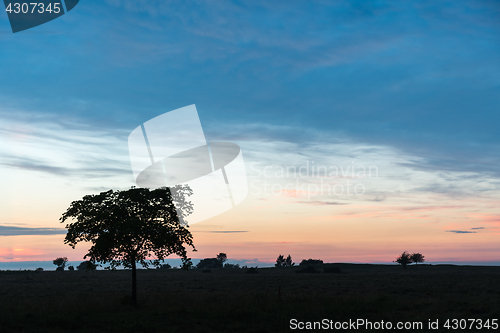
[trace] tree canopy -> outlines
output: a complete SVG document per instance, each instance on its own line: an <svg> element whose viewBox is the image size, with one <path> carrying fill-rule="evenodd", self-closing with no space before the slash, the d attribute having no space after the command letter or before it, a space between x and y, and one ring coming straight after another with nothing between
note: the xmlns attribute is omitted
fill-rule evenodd
<svg viewBox="0 0 500 333"><path fill-rule="evenodd" d="M227 261L227 257L226 253L220 253L215 257L217 258L207 258L200 260L200 261L196 266L196 268L200 269L221 268L222 268L225 261Z"/></svg>
<svg viewBox="0 0 500 333"><path fill-rule="evenodd" d="M66 264L68 261L67 257L59 257L55 259L54 258L53 263L54 265L58 266L59 271L60 270L63 270L65 268Z"/></svg>
<svg viewBox="0 0 500 333"><path fill-rule="evenodd" d="M292 258L290 254L289 254L286 259L283 255L280 254L276 260L275 268L276 267L286 267L293 266L294 264L292 260Z"/></svg>
<svg viewBox="0 0 500 333"><path fill-rule="evenodd" d="M190 246L196 251L192 240L192 236L183 219L192 212L192 204L184 199L192 194L192 190L186 185L178 185L172 188L161 188L152 190L145 188L134 188L124 191L115 191L111 190L95 195L86 195L80 200L74 201L60 219L62 224L70 219L77 220L65 226L68 230L64 243L70 245L73 249L81 240L93 244L84 258L89 258L91 262L109 263L111 270L121 265L133 269L133 297L135 303L135 276L136 262L140 263L145 267L152 265L159 267L163 259L172 254L178 255L185 263L189 262L185 245ZM182 210L181 216L177 215L175 203L180 203Z"/></svg>
<svg viewBox="0 0 500 333"><path fill-rule="evenodd" d="M403 266L403 268L406 268L406 265L412 263L411 254L406 251L404 251L400 256L396 258L395 262Z"/></svg>
<svg viewBox="0 0 500 333"><path fill-rule="evenodd" d="M418 253L412 253L410 257L411 261L415 263L417 266L417 264L425 261L425 257L422 254Z"/></svg>

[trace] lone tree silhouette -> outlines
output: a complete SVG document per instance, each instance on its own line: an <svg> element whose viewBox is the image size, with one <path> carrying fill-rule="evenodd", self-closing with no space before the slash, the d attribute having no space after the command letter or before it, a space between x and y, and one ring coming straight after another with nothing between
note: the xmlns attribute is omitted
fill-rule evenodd
<svg viewBox="0 0 500 333"><path fill-rule="evenodd" d="M275 268L276 267L281 267L285 266L285 260L284 256L280 254L276 260Z"/></svg>
<svg viewBox="0 0 500 333"><path fill-rule="evenodd" d="M223 264L226 260L227 262L227 257L226 253L219 253L217 256L217 261L221 264L221 268Z"/></svg>
<svg viewBox="0 0 500 333"><path fill-rule="evenodd" d="M77 201L72 202L70 206L60 219L62 224L69 219L76 219L76 221L65 226L68 230L64 243L74 248L79 241L87 241L93 244L84 258L89 258L91 263L100 262L104 264L110 263L110 270L122 265L132 269L132 302L137 305L136 270L136 263L140 262L146 269L150 265L159 267L163 259L172 254L180 255L185 265L190 262L184 244L192 247L196 252L192 239L192 235L182 221L186 216L192 212L192 204L184 199L193 193L187 185L178 185L170 189L165 187L153 190L145 188L134 188L124 191L115 191L111 190L95 195L88 195ZM182 216L177 216L174 200L182 206ZM152 257L156 259L147 259Z"/></svg>
<svg viewBox="0 0 500 333"><path fill-rule="evenodd" d="M59 271L65 270L64 269L68 260L67 257L60 257L53 260L53 264L57 266L58 266L56 270Z"/></svg>
<svg viewBox="0 0 500 333"><path fill-rule="evenodd" d="M275 268L276 267L287 267L292 266L295 264L292 262L292 258L291 255L288 255L286 259L285 259L283 255L280 254L276 260Z"/></svg>
<svg viewBox="0 0 500 333"><path fill-rule="evenodd" d="M425 261L425 257L422 254L418 253L412 253L410 257L411 261L415 263L417 266L417 263L420 263Z"/></svg>
<svg viewBox="0 0 500 333"><path fill-rule="evenodd" d="M398 257L397 257L395 261L394 261L403 266L404 269L406 269L406 265L412 263L411 255L406 251L405 251Z"/></svg>

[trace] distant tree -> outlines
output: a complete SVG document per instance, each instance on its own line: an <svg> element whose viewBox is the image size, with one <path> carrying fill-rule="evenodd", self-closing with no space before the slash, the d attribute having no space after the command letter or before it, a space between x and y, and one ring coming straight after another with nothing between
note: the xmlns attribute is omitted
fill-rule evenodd
<svg viewBox="0 0 500 333"><path fill-rule="evenodd" d="M68 270L70 271L74 271L75 270L74 266L70 265L69 267L68 265Z"/></svg>
<svg viewBox="0 0 500 333"><path fill-rule="evenodd" d="M201 269L219 268L223 267L222 263L216 258L207 258L200 260L200 261L196 266L196 268Z"/></svg>
<svg viewBox="0 0 500 333"><path fill-rule="evenodd" d="M219 253L217 256L217 260L222 264L220 265L224 264L225 261L227 261L227 257L226 253Z"/></svg>
<svg viewBox="0 0 500 333"><path fill-rule="evenodd" d="M67 257L60 257L53 260L53 264L57 266L58 269L56 270L64 270L64 268L68 260Z"/></svg>
<svg viewBox="0 0 500 333"><path fill-rule="evenodd" d="M224 269L238 269L240 268L239 264L235 264L225 263L224 265Z"/></svg>
<svg viewBox="0 0 500 333"><path fill-rule="evenodd" d="M183 260L182 265L179 267L183 270L189 270L193 268L193 264L190 259L190 258L185 259L187 260Z"/></svg>
<svg viewBox="0 0 500 333"><path fill-rule="evenodd" d="M196 268L203 269L217 268L221 268L224 267L224 262L228 261L227 260L227 255L224 253L220 253L215 257L217 258L207 258L200 260L200 261L196 266Z"/></svg>
<svg viewBox="0 0 500 333"><path fill-rule="evenodd" d="M289 254L286 259L285 262L285 266L290 267L294 265L293 261L292 263L292 258L290 254Z"/></svg>
<svg viewBox="0 0 500 333"><path fill-rule="evenodd" d="M305 259L301 261L300 266L309 265L318 265L323 264L323 261L321 260L315 259L311 259L305 260Z"/></svg>
<svg viewBox="0 0 500 333"><path fill-rule="evenodd" d="M395 262L403 266L404 269L406 269L406 265L412 263L411 255L406 251L404 251L400 256L396 258Z"/></svg>
<svg viewBox="0 0 500 333"><path fill-rule="evenodd" d="M97 265L89 261L85 261L81 262L76 268L78 271L85 271L96 270Z"/></svg>
<svg viewBox="0 0 500 333"><path fill-rule="evenodd" d="M418 253L412 253L410 257L411 261L415 263L416 265L425 261L425 257L422 254Z"/></svg>
<svg viewBox="0 0 500 333"><path fill-rule="evenodd" d="M36 271L43 271L44 269L40 267L35 270Z"/></svg>
<svg viewBox="0 0 500 333"><path fill-rule="evenodd" d="M276 267L281 267L285 266L285 263L286 261L283 255L280 254L276 260L275 268Z"/></svg>
<svg viewBox="0 0 500 333"><path fill-rule="evenodd" d="M275 268L276 267L286 267L293 266L294 264L292 261L291 255L288 255L286 259L285 259L283 255L280 254L276 260Z"/></svg>
<svg viewBox="0 0 500 333"><path fill-rule="evenodd" d="M170 264L166 263L168 264L164 264L156 268L159 269L170 269L172 268Z"/></svg>
<svg viewBox="0 0 500 333"><path fill-rule="evenodd" d="M121 265L132 270L132 302L137 305L136 263L138 262L147 268L150 264L158 267L163 259L172 254L180 256L186 266L190 262L184 244L190 246L195 250L192 240L192 235L182 221L192 212L192 204L183 198L192 194L192 190L186 185L178 185L170 189L166 187L152 190L145 188L134 188L124 191L115 191L111 190L95 195L88 195L77 201L72 202L70 206L60 219L62 224L69 219L76 219L76 221L66 225L68 231L64 242L73 248L81 241L91 242L92 246L84 257L89 258L91 262L110 263L109 269L114 269ZM182 216L178 216L174 201L183 205ZM147 259L152 257L156 259Z"/></svg>

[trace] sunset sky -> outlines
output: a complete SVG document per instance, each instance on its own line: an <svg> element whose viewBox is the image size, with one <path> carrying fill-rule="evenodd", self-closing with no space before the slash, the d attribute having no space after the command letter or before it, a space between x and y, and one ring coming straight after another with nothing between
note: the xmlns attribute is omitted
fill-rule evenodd
<svg viewBox="0 0 500 333"><path fill-rule="evenodd" d="M500 264L500 3L496 1L250 1L180 1L85 0L61 18L13 35L6 14L0 15L0 169L0 262L52 260L65 255L72 261L81 261L89 246L81 243L75 251L63 243L64 231L59 218L73 200L109 189L127 189L135 185L127 144L128 135L141 124L168 111L195 104L208 141L231 141L241 147L248 178L249 194L243 202L228 212L190 226L198 252L190 254L192 258L206 258L225 251L230 259L262 265L273 263L279 254L291 255L295 262L311 257L328 262L389 263L402 251L421 252L429 262Z"/></svg>

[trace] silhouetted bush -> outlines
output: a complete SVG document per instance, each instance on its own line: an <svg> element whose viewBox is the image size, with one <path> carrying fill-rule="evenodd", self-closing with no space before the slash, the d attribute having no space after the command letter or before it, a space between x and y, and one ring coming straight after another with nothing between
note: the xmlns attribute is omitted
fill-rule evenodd
<svg viewBox="0 0 500 333"><path fill-rule="evenodd" d="M239 264L232 264L226 263L225 265L224 263L224 268L227 269L240 269L240 268Z"/></svg>
<svg viewBox="0 0 500 333"><path fill-rule="evenodd" d="M340 267L336 266L326 266L325 268L324 266L323 272L326 273L341 273L341 271Z"/></svg>
<svg viewBox="0 0 500 333"><path fill-rule="evenodd" d="M216 258L206 258L202 260L196 265L196 268L200 269L217 268L222 268L223 266L223 264Z"/></svg>
<svg viewBox="0 0 500 333"><path fill-rule="evenodd" d="M75 268L80 271L85 271L96 270L97 265L92 263L93 262L87 261L83 261L85 262L82 262Z"/></svg>
<svg viewBox="0 0 500 333"><path fill-rule="evenodd" d="M71 265L69 266L68 267L69 272L70 271L74 271L76 269Z"/></svg>
<svg viewBox="0 0 500 333"><path fill-rule="evenodd" d="M208 268L206 269L215 268L222 268L223 266L225 261L227 261L227 255L224 253L219 253L216 258L207 258L200 260L200 262L195 267L199 269L203 269Z"/></svg>
<svg viewBox="0 0 500 333"><path fill-rule="evenodd" d="M35 270L36 271L43 271L44 269L40 267Z"/></svg>
<svg viewBox="0 0 500 333"><path fill-rule="evenodd" d="M316 265L323 264L323 260L311 259L305 260L305 259L301 261L300 266L311 265Z"/></svg>
<svg viewBox="0 0 500 333"><path fill-rule="evenodd" d="M159 269L170 269L172 268L170 264L166 263L168 264L164 264L156 268Z"/></svg>
<svg viewBox="0 0 500 333"><path fill-rule="evenodd" d="M59 267L57 268L62 268L63 271L68 260L67 257L60 257L53 260L53 264L57 266Z"/></svg>
<svg viewBox="0 0 500 333"><path fill-rule="evenodd" d="M64 271L64 267L58 267L57 266L56 271Z"/></svg>

